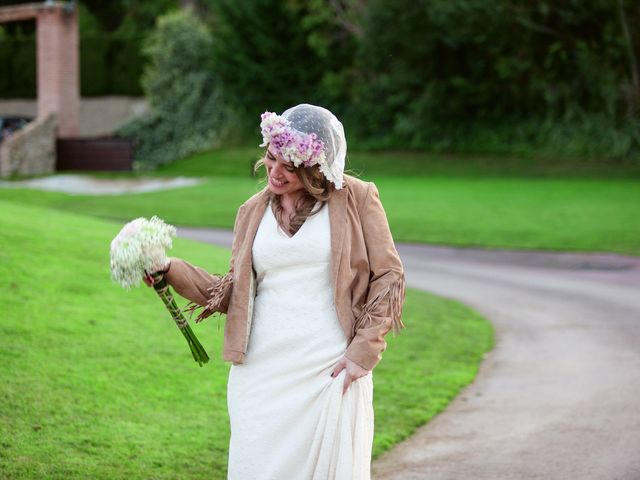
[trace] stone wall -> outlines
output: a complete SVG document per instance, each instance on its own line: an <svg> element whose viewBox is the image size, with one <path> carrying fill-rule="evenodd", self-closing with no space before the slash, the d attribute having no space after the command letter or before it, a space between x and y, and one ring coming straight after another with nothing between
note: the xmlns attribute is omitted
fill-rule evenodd
<svg viewBox="0 0 640 480"><path fill-rule="evenodd" d="M55 115L51 114L47 118L36 119L4 140L0 145L0 177L8 177L12 175L24 175L49 174L55 172L56 156L56 129L57 123Z"/></svg>
<svg viewBox="0 0 640 480"><path fill-rule="evenodd" d="M143 97L106 96L104 97L89 97L80 99L80 138L111 135L118 126L131 117L139 115L147 111L147 102ZM33 99L0 99L0 116L37 117L37 101Z"/></svg>

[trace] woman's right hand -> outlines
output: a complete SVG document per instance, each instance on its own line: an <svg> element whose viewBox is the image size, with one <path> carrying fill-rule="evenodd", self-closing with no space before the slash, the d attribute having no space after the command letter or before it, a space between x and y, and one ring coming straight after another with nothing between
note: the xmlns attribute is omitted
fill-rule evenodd
<svg viewBox="0 0 640 480"><path fill-rule="evenodd" d="M146 274L143 278L144 283L149 287L153 287L154 283L153 275L161 274L163 276L168 272L171 266L171 261L169 258L169 262L166 268L163 270L158 271L153 274L152 274L145 272Z"/></svg>
<svg viewBox="0 0 640 480"><path fill-rule="evenodd" d="M152 287L154 284L153 279L151 275L147 273L143 278L144 283L149 287Z"/></svg>

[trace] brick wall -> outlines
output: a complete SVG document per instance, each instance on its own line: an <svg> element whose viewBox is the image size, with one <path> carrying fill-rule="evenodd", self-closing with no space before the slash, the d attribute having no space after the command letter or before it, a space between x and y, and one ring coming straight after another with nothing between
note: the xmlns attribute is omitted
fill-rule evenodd
<svg viewBox="0 0 640 480"><path fill-rule="evenodd" d="M36 18L37 25L38 105L38 117L45 117L51 113L57 114L58 120L58 137L63 138L74 137L79 134L79 111L80 107L79 88L79 44L77 8L70 11L58 6L49 8L44 7L39 9Z"/></svg>

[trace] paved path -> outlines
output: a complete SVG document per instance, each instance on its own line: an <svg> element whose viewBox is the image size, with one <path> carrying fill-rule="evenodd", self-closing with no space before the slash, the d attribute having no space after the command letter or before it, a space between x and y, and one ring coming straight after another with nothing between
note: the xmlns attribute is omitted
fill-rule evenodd
<svg viewBox="0 0 640 480"><path fill-rule="evenodd" d="M102 178L84 174L56 174L24 180L14 180L10 181L0 180L0 188L26 188L67 193L73 195L117 195L150 192L198 185L204 181L200 179L184 177L130 178Z"/></svg>
<svg viewBox="0 0 640 480"><path fill-rule="evenodd" d="M439 480L565 479L640 480L640 259L609 255L597 255L503 252L410 245L398 245L410 286L459 300L485 315L496 326L497 338L496 347L483 364L477 379L447 409L405 442L373 463L374 480L402 479ZM179 235L228 246L231 238L228 232L180 228Z"/></svg>

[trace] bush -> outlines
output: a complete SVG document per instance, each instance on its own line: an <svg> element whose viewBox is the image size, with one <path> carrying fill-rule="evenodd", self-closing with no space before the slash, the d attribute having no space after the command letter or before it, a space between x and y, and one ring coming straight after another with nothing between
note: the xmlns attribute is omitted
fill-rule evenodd
<svg viewBox="0 0 640 480"><path fill-rule="evenodd" d="M284 2L280 0L256 0L237 2L229 0L211 0L215 43L213 51L214 60L230 104L238 114L244 130L252 132L251 138L255 138L260 114L266 110L281 112L286 108L299 103L319 103L318 85L326 68L326 63L311 47L302 26L307 11L305 7L296 7L295 2Z"/></svg>
<svg viewBox="0 0 640 480"><path fill-rule="evenodd" d="M358 138L372 144L454 151L526 153L536 150L544 155L619 158L637 158L640 148L637 131L638 117L628 113L634 111L633 96L622 95L628 81L627 46L622 34L618 12L612 2L595 0L552 6L545 3L471 0L395 1L371 0L362 21L364 32L357 56L357 69L360 76L353 98L355 116L350 121ZM637 25L640 12L629 8L630 26Z"/></svg>
<svg viewBox="0 0 640 480"><path fill-rule="evenodd" d="M120 128L118 133L134 141L137 168L150 168L217 145L230 122L230 113L224 102L214 70L211 53L213 42L208 28L196 18L189 8L161 16L155 28L144 44L144 51L150 61L144 72L142 86L151 109L148 113L127 123Z"/></svg>

